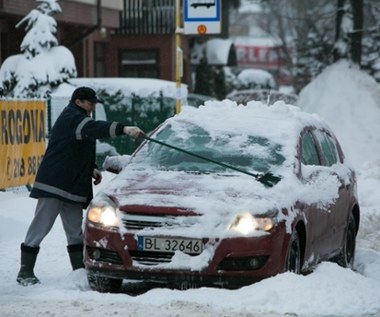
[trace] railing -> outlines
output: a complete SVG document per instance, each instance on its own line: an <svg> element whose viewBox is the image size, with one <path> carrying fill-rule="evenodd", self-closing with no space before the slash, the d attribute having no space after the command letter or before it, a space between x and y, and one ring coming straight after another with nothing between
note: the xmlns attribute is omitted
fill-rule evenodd
<svg viewBox="0 0 380 317"><path fill-rule="evenodd" d="M120 27L116 32L120 34L174 34L175 30L175 0L124 0L124 9L121 14L120 19Z"/></svg>

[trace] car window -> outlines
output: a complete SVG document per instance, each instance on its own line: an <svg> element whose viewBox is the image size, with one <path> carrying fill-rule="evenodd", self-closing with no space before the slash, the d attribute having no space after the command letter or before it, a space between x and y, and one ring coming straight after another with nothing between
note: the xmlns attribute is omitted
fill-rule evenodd
<svg viewBox="0 0 380 317"><path fill-rule="evenodd" d="M302 163L306 165L320 165L320 160L318 154L318 153L314 139L311 133L306 131L303 135L302 140L302 146L301 151L302 159Z"/></svg>
<svg viewBox="0 0 380 317"><path fill-rule="evenodd" d="M269 105L273 105L277 101L281 100L289 104L295 104L297 100L297 96L293 94L289 94L283 93L277 91L260 89L253 89L251 90L235 91L229 94L228 94L226 98L235 101L239 104L246 104L250 101L260 101Z"/></svg>
<svg viewBox="0 0 380 317"><path fill-rule="evenodd" d="M212 136L205 130L198 126L187 124L183 122L179 127L177 122L175 126L168 125L157 134L155 138L160 141L177 147L200 156L204 157L251 172L264 172L272 171L274 167L282 164L286 160L281 152L282 148L280 145L272 143L268 139L257 136L245 136L229 134L223 134L216 136ZM198 172L230 172L232 170L216 164L164 146L151 142L134 157L133 162L139 164L147 164L154 167L167 170L176 170Z"/></svg>
<svg viewBox="0 0 380 317"><path fill-rule="evenodd" d="M315 134L320 144L324 161L324 165L329 166L330 166L338 162L338 154L335 142L334 141L330 135L323 131L317 130Z"/></svg>

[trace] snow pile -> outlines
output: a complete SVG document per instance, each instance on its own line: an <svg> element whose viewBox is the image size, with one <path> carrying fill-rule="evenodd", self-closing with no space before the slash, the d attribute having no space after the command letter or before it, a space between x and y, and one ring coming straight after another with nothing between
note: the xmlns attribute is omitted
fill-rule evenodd
<svg viewBox="0 0 380 317"><path fill-rule="evenodd" d="M304 111L317 113L327 121L334 129L335 134L338 138L347 157L357 169L362 168L364 163L380 161L380 86L375 80L353 66L350 66L345 60L328 68L304 89L300 94L298 104Z"/></svg>

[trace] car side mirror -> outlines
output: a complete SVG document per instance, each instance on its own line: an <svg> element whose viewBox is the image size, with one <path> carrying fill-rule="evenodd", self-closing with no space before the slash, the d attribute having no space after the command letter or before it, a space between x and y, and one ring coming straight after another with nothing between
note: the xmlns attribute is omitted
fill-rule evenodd
<svg viewBox="0 0 380 317"><path fill-rule="evenodd" d="M125 168L128 164L131 157L130 155L121 155L119 156L107 156L104 161L103 164L103 169L109 172L117 174L121 172L121 170Z"/></svg>
<svg viewBox="0 0 380 317"><path fill-rule="evenodd" d="M303 179L308 180L316 179L320 174L321 170L321 166L315 165L306 165L302 163L301 166L301 174Z"/></svg>

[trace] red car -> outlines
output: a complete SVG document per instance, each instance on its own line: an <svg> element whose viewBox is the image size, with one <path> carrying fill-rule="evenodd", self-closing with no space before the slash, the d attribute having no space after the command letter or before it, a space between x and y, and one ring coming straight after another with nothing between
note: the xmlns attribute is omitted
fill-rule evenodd
<svg viewBox="0 0 380 317"><path fill-rule="evenodd" d="M339 143L331 130L318 116L305 113L298 108L279 102L269 107L259 102L244 106L225 100L197 108L185 106L180 114L164 122L135 152L127 165L93 200L87 211L85 226L85 264L91 288L102 292L119 291L123 281L182 289L205 286L229 288L237 288L286 271L298 273L310 272L320 261L332 260L345 267L352 267L354 259L356 234L358 230L360 215L354 171L347 165Z"/></svg>

